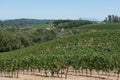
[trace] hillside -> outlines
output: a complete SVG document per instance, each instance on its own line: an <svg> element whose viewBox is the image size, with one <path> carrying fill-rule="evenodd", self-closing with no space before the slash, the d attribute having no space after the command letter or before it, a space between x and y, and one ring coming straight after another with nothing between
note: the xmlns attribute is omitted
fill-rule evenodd
<svg viewBox="0 0 120 80"><path fill-rule="evenodd" d="M30 46L34 44L35 44L51 40L58 38L61 38L66 37L72 34L68 31L63 31L53 24L52 23L53 20L43 20L27 19L17 19L13 20L8 20L0 22L0 27L1 25L0 32L0 52L6 52L19 49ZM56 22L59 24L57 25L62 24L62 27L67 26L69 28L68 26L72 24L71 28L72 27L75 27L72 25L78 25L76 26L88 24L92 23L88 21L79 20L81 21L75 20L70 20L70 23L66 23L66 20L62 20L57 22L57 20L54 22ZM64 22L65 23L64 25L63 23ZM63 22L60 22L62 21L63 21Z"/></svg>
<svg viewBox="0 0 120 80"><path fill-rule="evenodd" d="M22 49L19 50L14 52L14 51L9 53L11 53L18 55L15 52L19 52L24 51L21 53L29 54L27 53L31 54L29 53L34 54L31 52L34 52L36 54L40 54L42 52L47 50L48 49L52 51L53 50L57 49L61 48L59 49L65 49L63 48L67 47L66 49L67 51L67 48L71 47L75 48L76 47L82 48L80 47L85 48L89 48L95 51L97 48L99 53L99 51L101 52L103 51L104 53L104 49L108 49L109 51L107 52L114 52L115 49L115 51L119 50L119 46L120 46L118 43L120 42L120 37L119 39L120 33L120 31L105 31L101 32L96 32L86 33L74 35L70 36L66 38L58 39L46 42L40 43L42 44L37 44L34 46ZM7 53L5 54L9 54L8 53L10 52ZM36 52L38 51L39 53Z"/></svg>
<svg viewBox="0 0 120 80"><path fill-rule="evenodd" d="M85 30L83 29L90 30L88 29L99 30L116 30L120 29L120 23L109 23L105 24L95 24L83 26L80 27L80 29L82 29Z"/></svg>
<svg viewBox="0 0 120 80"><path fill-rule="evenodd" d="M60 29L59 27L56 27L52 24L41 24L32 26L28 28L20 29L12 29L14 28L8 29L0 29L0 36L1 34L0 39L0 52L3 52L15 50L30 46L36 44L43 42L50 41L48 40L53 40L57 38L62 38L67 37L71 35L80 34L92 32L110 31L116 30L114 31L120 30L120 24L118 23L110 23L112 24L108 23L110 24L89 24L77 27L70 28L64 29L65 28ZM81 24L81 21L80 22Z"/></svg>
<svg viewBox="0 0 120 80"><path fill-rule="evenodd" d="M22 18L24 19L16 19L10 20L0 21L0 28L30 28L30 27L42 24L45 24L48 23L46 24L51 23L55 20L45 20L31 19L26 19Z"/></svg>
<svg viewBox="0 0 120 80"><path fill-rule="evenodd" d="M107 30L104 29L100 31L94 31L87 33L83 33L71 35L68 36L60 39L56 39L49 41L40 43L33 46L28 47L21 49L13 51L1 53L0 56L0 72L1 72L5 75L14 77L19 75L19 71L23 71L23 72L27 70L27 72L31 71L32 74L35 71L39 73L42 69L44 71L44 75L47 76L48 76L49 72L51 73L51 76L55 76L56 73L59 77L59 74L64 75L66 79L68 74L69 68L73 67L72 68L72 70L79 71L82 73L85 72L87 77L88 73L88 71L90 72L90 76L92 76L92 72L94 71L98 73L98 74L100 78L99 72L101 71L108 74L107 77L109 77L109 75L111 72L118 76L117 77L119 80L120 68L120 64L119 66L120 61L119 56L120 58L120 53L119 55L120 49L120 30L116 29L117 30L111 30L113 29ZM64 69L64 74L60 73L60 71L63 71ZM81 76L85 76L84 74ZM105 76L107 75L102 74ZM76 74L78 73L77 71Z"/></svg>
<svg viewBox="0 0 120 80"><path fill-rule="evenodd" d="M92 32L101 31L105 30L103 31L114 30L120 30L120 23L106 23L102 24L92 24L80 26L76 28L77 27L75 27L71 29L69 30L71 30L75 33L86 32Z"/></svg>
<svg viewBox="0 0 120 80"><path fill-rule="evenodd" d="M50 72L53 77L55 73L59 74L59 71L64 69L68 71L69 67L71 66L75 70L85 69L86 71L86 76L87 74L87 70L90 70L90 75L92 75L92 70L94 70L98 72L101 71L106 72L110 72L114 70L118 72L116 72L119 76L120 66L118 63L120 62L119 57L120 57L119 53L120 47L120 40L119 35L120 37L120 31L105 31L101 32L97 32L85 33L71 36L66 38L53 40L52 41L44 42L40 44L33 46L29 47L14 51L2 53L0 55L0 72L2 72L6 73L5 76L9 71L9 75L10 73L12 77L15 76L13 73L17 75L17 78L19 74L19 70L23 71L24 73L24 70L28 70L28 72L30 68L31 72L32 72L33 69L37 71L37 70L42 71L40 70L45 70L45 73L47 77L47 75L48 73L46 71L50 71ZM65 75L65 78L67 78L67 73L63 75ZM15 72L18 71L17 73Z"/></svg>

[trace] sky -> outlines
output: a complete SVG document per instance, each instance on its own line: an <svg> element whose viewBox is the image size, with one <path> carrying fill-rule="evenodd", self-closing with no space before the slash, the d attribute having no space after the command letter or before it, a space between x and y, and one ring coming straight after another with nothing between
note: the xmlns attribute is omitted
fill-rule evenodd
<svg viewBox="0 0 120 80"><path fill-rule="evenodd" d="M108 15L110 14L114 14L120 16L120 0L0 0L0 19L15 19L22 18L39 19L73 19L86 18L102 20Z"/></svg>

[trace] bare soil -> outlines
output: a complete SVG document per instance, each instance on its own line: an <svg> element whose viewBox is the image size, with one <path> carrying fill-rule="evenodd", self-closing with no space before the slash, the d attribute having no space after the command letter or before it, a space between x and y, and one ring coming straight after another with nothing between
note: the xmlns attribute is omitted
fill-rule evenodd
<svg viewBox="0 0 120 80"><path fill-rule="evenodd" d="M42 73L38 73L38 72L31 73L31 72L23 74L22 71L19 75L19 78L15 78L5 77L0 77L0 80L118 80L117 78L117 74L115 74L112 72L110 73L105 75L105 73L100 72L99 75L94 71L93 70L92 75L91 77L89 72L86 77L86 73L85 72L83 73L76 73L78 74L74 73L76 72L70 71L68 73L67 79L65 79L65 74L62 75L62 79L61 77L57 77L57 75L56 75L53 77L44 77L46 76ZM58 75L61 76L61 74ZM108 76L106 75L110 75ZM109 79L107 78L109 77Z"/></svg>

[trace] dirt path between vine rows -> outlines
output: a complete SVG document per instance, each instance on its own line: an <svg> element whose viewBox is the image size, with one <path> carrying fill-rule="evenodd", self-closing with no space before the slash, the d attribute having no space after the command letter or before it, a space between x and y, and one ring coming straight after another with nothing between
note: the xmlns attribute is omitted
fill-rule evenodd
<svg viewBox="0 0 120 80"><path fill-rule="evenodd" d="M101 74L99 79L97 73L94 73L91 78L88 73L88 77L86 77L85 72L83 75L79 74L75 75L75 73L69 72L69 76L68 74L67 79L64 78L64 76L63 74L63 78L53 77L44 77L39 74L33 74L35 75L31 74L33 75L29 74L30 75L24 74L24 76L21 72L19 75L19 78L14 78L4 77L0 77L0 80L118 80L117 79L116 75L115 77L114 74L109 74L112 75L108 78L110 79L107 79L107 77L103 75L102 76ZM55 76L56 76L56 75L55 74ZM120 80L120 79L119 78L119 80Z"/></svg>

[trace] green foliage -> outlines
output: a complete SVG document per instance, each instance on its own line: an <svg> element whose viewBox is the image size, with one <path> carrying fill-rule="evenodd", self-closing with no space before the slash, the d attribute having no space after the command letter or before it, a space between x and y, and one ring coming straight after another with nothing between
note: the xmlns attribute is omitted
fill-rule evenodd
<svg viewBox="0 0 120 80"><path fill-rule="evenodd" d="M120 59L119 61L120 55L119 56L120 45L117 43L120 43L120 38L119 40L120 32L120 31L104 31L102 32L97 32L82 34L76 35L61 39L58 39L42 43L38 45L33 46L18 50L10 52L5 52L7 53L0 54L0 71L3 72L3 71L7 72L11 71L13 72L16 70L23 70L36 69L47 70L51 72L52 74L53 75L63 69L66 69L71 66L76 70L79 70L80 68L84 69L95 70L98 72L102 70L103 71L108 72L114 70L120 71L120 64L119 66ZM13 64L8 64L11 63ZM20 66L15 66L18 65ZM4 66L6 67L1 67ZM14 62L15 60L15 64Z"/></svg>
<svg viewBox="0 0 120 80"><path fill-rule="evenodd" d="M82 26L79 27L79 29L84 30L100 30L98 31L103 30L120 30L120 23L108 23L106 24L94 24Z"/></svg>
<svg viewBox="0 0 120 80"><path fill-rule="evenodd" d="M68 22L72 22L72 20L56 20L53 22L54 26L58 26L59 24Z"/></svg>
<svg viewBox="0 0 120 80"><path fill-rule="evenodd" d="M103 71L107 72L115 70L119 73L120 73L120 64L119 66L120 60L120 54L119 56L120 48L120 37L119 39L120 33L120 28L118 23L110 24L94 24L81 26L81 22L77 21L71 21L67 20L69 21L58 22L56 28L54 29L50 29L40 28L36 29L36 28L16 29L1 29L0 32L0 51L5 53L0 53L0 72L10 72L12 73L20 70L22 71L35 69L41 71L39 70L50 71L52 75L53 76L56 72L57 74L60 70L67 69L72 66L75 70L84 69L89 69L90 71L95 70L98 72ZM41 44L37 44L33 46L29 46L38 43L43 42ZM63 26L65 28L66 26L66 29L62 30ZM61 38L62 36L62 39L54 39L57 38ZM24 49L18 49L22 47ZM4 52L6 51L10 51L12 52ZM78 35L73 35L70 34L76 34ZM17 51L12 51L10 50L15 50ZM84 31L86 32L88 33L84 33ZM62 25L61 26L61 27L58 26Z"/></svg>
<svg viewBox="0 0 120 80"><path fill-rule="evenodd" d="M18 42L14 35L13 36L11 32L8 32L4 30L0 30L0 52L8 51L17 49L21 48L20 47L19 43L20 45L19 40Z"/></svg>
<svg viewBox="0 0 120 80"><path fill-rule="evenodd" d="M17 28L15 29L22 28L28 28L26 27L30 28L30 27L42 24L51 23L54 21L52 20L43 20L29 19L13 19L15 20L10 20L0 21L0 28Z"/></svg>
<svg viewBox="0 0 120 80"><path fill-rule="evenodd" d="M99 30L99 32L111 30L120 30L120 23L107 23L103 24L93 24L85 25L77 27L75 27L71 29L70 29L73 34L76 34L90 32L98 32Z"/></svg>
<svg viewBox="0 0 120 80"><path fill-rule="evenodd" d="M56 21L53 23L53 24L58 28L62 29L62 28L66 29L80 26L89 24L93 24L92 23L91 21L81 20L75 20L71 21L73 20L70 21L66 20L65 22L64 19L62 23L62 20L60 23L59 20L57 24L58 25L54 24L56 22L58 21Z"/></svg>
<svg viewBox="0 0 120 80"><path fill-rule="evenodd" d="M29 46L33 44L32 39L27 36L25 36L25 35L12 32L5 30L1 29L3 30L0 30L0 52L5 52L14 50Z"/></svg>
<svg viewBox="0 0 120 80"><path fill-rule="evenodd" d="M0 52L5 52L15 50L26 47L30 46L34 44L43 42L54 39L56 38L56 34L53 30L41 29L34 29L36 30L32 29L14 29L16 30L10 29L5 30L7 29L1 29L0 32Z"/></svg>

